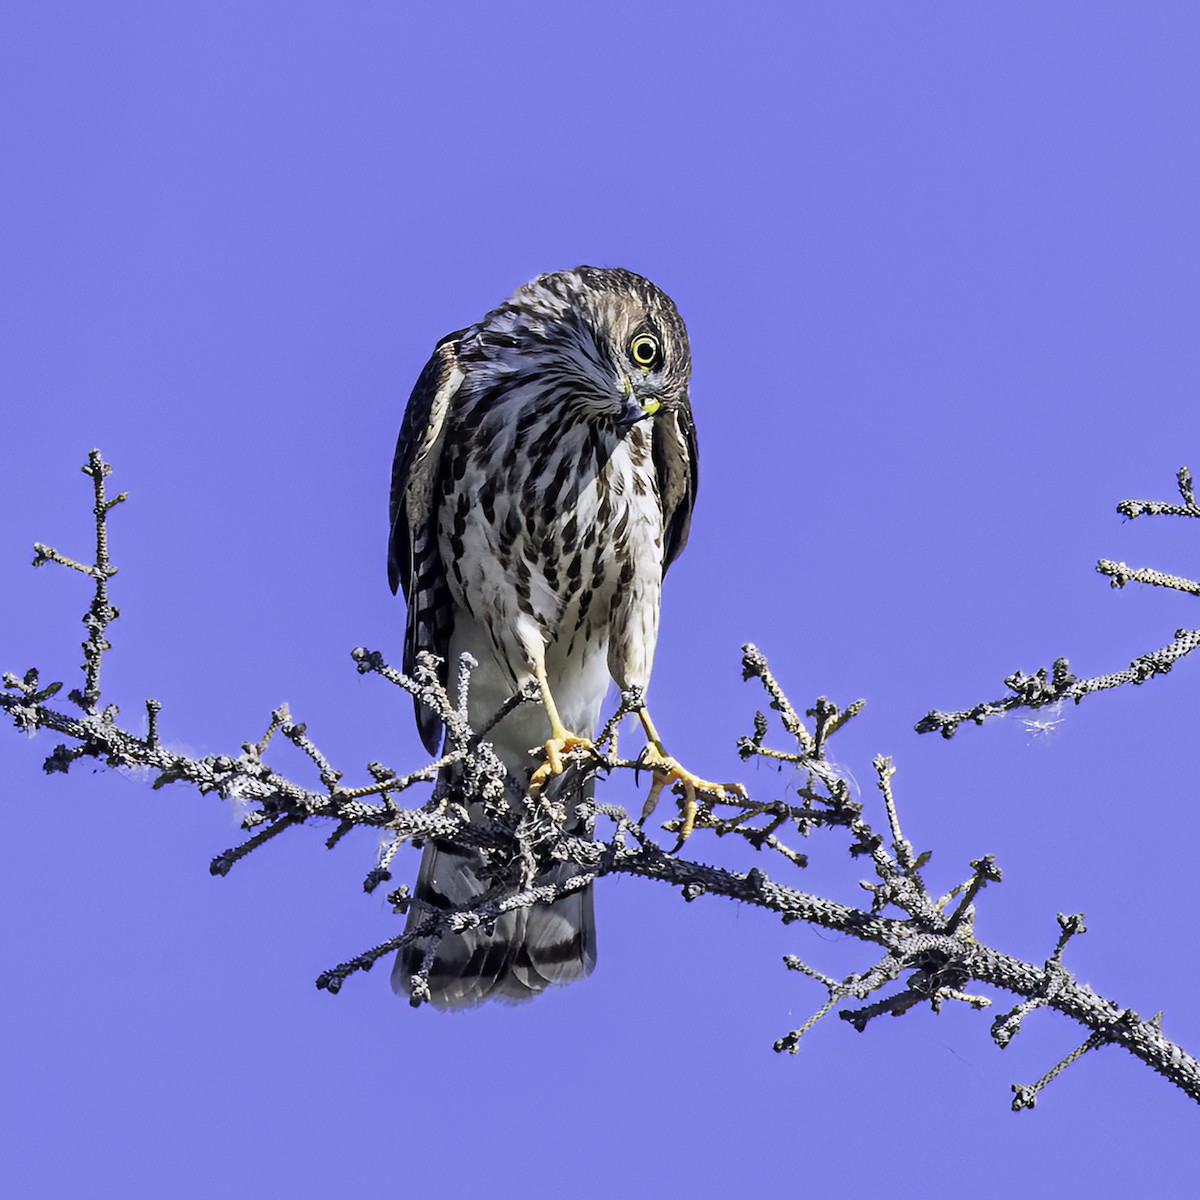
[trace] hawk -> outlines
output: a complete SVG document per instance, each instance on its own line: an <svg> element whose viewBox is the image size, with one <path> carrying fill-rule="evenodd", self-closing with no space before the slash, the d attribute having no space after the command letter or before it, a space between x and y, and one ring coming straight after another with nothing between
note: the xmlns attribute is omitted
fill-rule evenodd
<svg viewBox="0 0 1200 1200"><path fill-rule="evenodd" d="M389 580L407 601L404 670L411 672L421 651L439 656L443 683L464 651L477 661L469 692L469 720L477 729L518 690L536 681L542 704L521 704L489 732L489 740L525 796L534 795L564 770L564 753L591 744L610 677L623 689L648 685L658 630L661 586L666 569L685 547L697 485L697 446L688 393L690 354L686 330L673 302L651 282L629 271L584 266L538 277L470 327L440 340L408 400L394 458L390 507ZM439 1008L461 1008L492 998L520 1001L589 973L596 959L591 885L551 903L509 911L493 924L446 937L438 944L428 979L430 998ZM415 896L444 910L470 908L493 886L477 853L432 841L424 850ZM697 792L722 790L684 770L668 756L646 709L638 713L648 738L644 762L654 773L651 802L668 783L677 783L683 797L685 833L694 819ZM415 941L400 951L392 976L395 990L410 993L427 946ZM418 701L415 718L425 746L437 754L442 730L436 715ZM562 882L576 870L559 863L537 879Z"/></svg>

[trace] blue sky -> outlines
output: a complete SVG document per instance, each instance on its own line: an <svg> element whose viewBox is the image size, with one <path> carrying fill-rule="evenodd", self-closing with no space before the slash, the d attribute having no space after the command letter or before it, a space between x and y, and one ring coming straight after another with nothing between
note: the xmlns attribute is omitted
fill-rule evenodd
<svg viewBox="0 0 1200 1200"><path fill-rule="evenodd" d="M74 679L86 587L77 576L27 568L34 539L82 555L90 544L85 452L100 445L132 499L112 520L118 607L104 689L133 722L147 694L161 700L163 738L199 754L236 750L284 699L340 769L423 761L406 699L354 674L348 650L364 643L399 657L403 612L385 585L386 489L404 399L433 344L540 272L590 261L644 272L676 299L691 332L702 483L690 547L669 576L651 699L668 746L696 770L778 795L782 780L735 758L759 698L739 681L739 644L757 642L797 702L869 700L834 752L866 789L874 752L892 753L905 828L945 888L992 852L1006 875L980 902L980 938L1038 962L1053 948L1056 911L1088 914L1066 961L1080 977L1200 1051L1194 939L1196 667L1081 705L1046 739L1011 719L943 741L911 732L923 712L998 696L1003 676L1067 654L1080 674L1115 669L1197 620L1188 596L1109 588L1092 568L1101 555L1195 576L1195 529L1116 515L1122 497L1169 497L1181 462L1199 469L1200 287L1200 12L1188 3L647 5L138 4L15 3L0 18L2 445L0 667ZM1098 1195L1181 1195L1179 1147L1195 1137L1195 1105L1118 1049L1091 1055L1050 1088L1034 1113L1009 1113L1009 1083L1033 1081L1083 1035L1042 1014L1001 1054L978 1013L917 1011L859 1034L831 1019L790 1059L769 1045L823 1002L818 986L782 969L785 952L838 975L870 965L863 946L630 879L599 888L600 962L593 978L524 1007L451 1016L407 1009L377 970L331 997L312 987L319 971L396 930L396 918L358 886L375 850L365 834L326 852L319 828L292 832L215 881L206 864L240 835L220 802L83 765L67 778L40 773L53 738L0 737L4 777L5 1165L10 1195L324 1196L378 1191L610 1194L613 1171L629 1195L852 1190L886 1177L894 1195L1002 1195L1004 1171ZM856 903L861 872L836 834L814 835L799 886Z"/></svg>

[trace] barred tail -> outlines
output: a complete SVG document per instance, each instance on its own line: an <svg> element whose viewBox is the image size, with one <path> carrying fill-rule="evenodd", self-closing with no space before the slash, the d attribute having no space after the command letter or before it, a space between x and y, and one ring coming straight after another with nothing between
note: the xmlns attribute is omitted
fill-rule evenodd
<svg viewBox="0 0 1200 1200"><path fill-rule="evenodd" d="M436 949L427 979L432 1004L441 1009L461 1009L492 999L515 1003L532 999L552 985L569 983L590 973L596 962L596 933L591 883L551 903L527 906L502 914L490 929L480 927L443 938ZM477 853L433 841L424 850L415 891L416 898L444 910L472 909L491 889L494 897L511 892L511 887L502 889L483 875L483 860ZM420 938L401 949L392 971L392 987L399 994L411 994L412 979L420 971L430 940ZM580 873L580 867L562 862L534 879L534 885L560 884ZM415 905L408 916L408 929L424 919L427 913ZM547 787L564 786L572 778L569 771ZM581 791L584 799L592 798L593 780L588 780ZM570 832L585 833L582 820Z"/></svg>

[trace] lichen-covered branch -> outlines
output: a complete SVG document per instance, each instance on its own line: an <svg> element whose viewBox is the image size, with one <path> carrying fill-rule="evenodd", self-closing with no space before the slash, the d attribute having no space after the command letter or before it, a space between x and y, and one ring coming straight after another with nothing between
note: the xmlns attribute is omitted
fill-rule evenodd
<svg viewBox="0 0 1200 1200"><path fill-rule="evenodd" d="M1135 658L1126 668L1084 679L1075 677L1065 656L1055 659L1049 672L1043 667L1031 675L1018 670L1003 681L1010 694L955 711L931 710L914 725L917 733L940 732L945 739L953 736L959 726L967 722L979 725L991 717L1020 709L1037 709L1071 700L1077 704L1087 695L1130 684L1139 685L1156 676L1167 674L1180 659L1200 647L1200 629L1177 629L1170 643ZM1109 578L1113 588L1121 588L1131 581L1200 596L1200 581L1145 568L1133 568L1124 563L1101 558L1096 571ZM1189 468L1183 466L1176 475L1182 503L1126 500L1117 505L1117 511L1132 519L1140 515L1162 515L1200 517Z"/></svg>
<svg viewBox="0 0 1200 1200"><path fill-rule="evenodd" d="M1117 511L1133 520L1140 515L1165 515L1195 517L1200 517L1200 505L1197 504L1192 476L1188 468L1184 466L1177 471L1176 480L1182 503L1155 501L1125 500L1118 504Z"/></svg>
<svg viewBox="0 0 1200 1200"><path fill-rule="evenodd" d="M417 910L412 926L324 971L317 986L336 993L347 979L414 940L428 946L411 992L417 1003L438 941L519 908L546 903L609 875L633 874L678 888L685 902L708 896L735 900L773 914L786 924L803 922L843 933L875 949L865 969L839 981L789 955L785 965L824 987L826 998L802 1025L779 1038L774 1048L795 1052L802 1038L830 1011L861 1031L877 1017L956 1002L981 1010L994 999L973 989L979 985L1010 994L1017 1002L990 1026L995 1044L1006 1047L1035 1009L1051 1009L1082 1027L1082 1044L1032 1085L1014 1085L1014 1108L1030 1107L1047 1084L1082 1054L1109 1044L1118 1045L1200 1101L1200 1064L1164 1035L1157 1018L1148 1021L1079 983L1062 962L1069 939L1084 932L1082 916L1059 916L1059 938L1043 964L1031 964L984 945L974 935L975 905L1001 875L989 854L970 862L970 873L939 896L923 879L930 853L917 851L902 831L892 760L879 755L873 763L884 825L878 830L824 751L828 741L862 706L861 700L843 708L822 697L800 715L755 646L743 647L743 677L758 681L778 719L782 745L768 745L772 725L761 711L739 749L744 758L760 758L804 779L788 799L757 800L732 794L711 798L696 820L686 856L664 849L621 805L584 799L584 784L594 776L638 768L638 760L618 756L618 726L643 700L631 691L598 736L596 757L575 757L554 800L530 797L519 812L507 800L514 783L486 740L487 730L506 712L535 698L530 692L514 695L480 731L469 728L464 703L474 662L466 655L457 666L454 703L431 656L420 657L411 677L394 669L377 650L354 649L356 668L422 700L446 725L443 754L403 775L376 761L366 765L364 782L352 785L284 704L274 711L261 738L243 743L239 754L194 757L167 749L159 739L160 705L147 700L148 732L142 737L121 726L115 706L100 707L99 679L109 625L118 615L108 599L107 515L119 500L106 501L102 484L109 466L93 451L86 469L96 486L96 562L86 566L41 546L37 562L56 562L90 576L96 584L87 615L83 687L67 694L78 713L52 706L60 684L42 685L36 670L4 675L0 705L24 731L50 730L66 738L44 760L47 772L67 772L81 757L154 771L156 787L182 782L240 804L246 838L214 859L209 869L219 876L294 826L320 819L331 823L330 848L357 825L384 832L383 846L363 881L367 892L390 880L399 848L432 838L477 850L494 885L469 909L441 910L396 887L388 897L397 914ZM867 899L860 905L814 895L794 885L791 875L808 861L791 843L819 828L840 832L872 877L858 882ZM776 879L758 868L742 873L694 857L708 837L744 840L787 875ZM265 761L283 739L316 782L302 785ZM538 883L552 862L570 862L580 869L559 883ZM579 804L594 824L593 837L581 837L565 813ZM430 785L424 800L407 802L417 785ZM678 818L663 828L679 834Z"/></svg>

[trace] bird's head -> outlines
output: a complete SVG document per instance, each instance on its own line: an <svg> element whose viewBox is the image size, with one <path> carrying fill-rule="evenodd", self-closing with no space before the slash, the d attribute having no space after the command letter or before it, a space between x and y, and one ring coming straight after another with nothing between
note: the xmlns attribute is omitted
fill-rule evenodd
<svg viewBox="0 0 1200 1200"><path fill-rule="evenodd" d="M475 328L475 351L486 354L494 368L511 371L510 384L534 383L540 406L568 405L584 419L622 431L687 402L691 362L686 330L673 301L648 280L625 270L583 266L542 276L520 288Z"/></svg>

